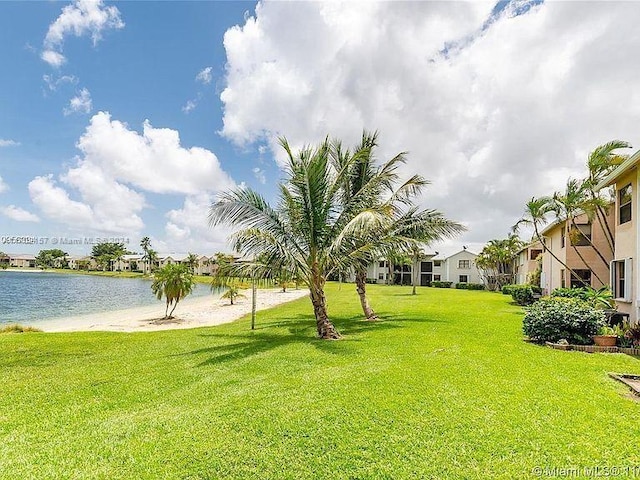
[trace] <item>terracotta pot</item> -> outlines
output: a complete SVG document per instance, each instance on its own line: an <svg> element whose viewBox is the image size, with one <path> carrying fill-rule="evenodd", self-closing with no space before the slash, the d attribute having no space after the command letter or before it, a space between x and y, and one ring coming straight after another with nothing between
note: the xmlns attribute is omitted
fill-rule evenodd
<svg viewBox="0 0 640 480"><path fill-rule="evenodd" d="M617 335L594 335L593 339L596 345L601 346L616 346L617 339Z"/></svg>

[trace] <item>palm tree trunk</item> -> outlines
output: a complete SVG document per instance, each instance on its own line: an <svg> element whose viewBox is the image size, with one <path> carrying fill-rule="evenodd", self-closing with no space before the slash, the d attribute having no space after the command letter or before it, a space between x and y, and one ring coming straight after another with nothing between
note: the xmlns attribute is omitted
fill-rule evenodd
<svg viewBox="0 0 640 480"><path fill-rule="evenodd" d="M564 267L568 271L574 276L580 280L584 287L591 287L583 280L567 265L562 261L547 247L545 242L539 232L536 224L534 222L534 228L535 234L537 238L543 246L543 250L549 252L550 255Z"/></svg>
<svg viewBox="0 0 640 480"><path fill-rule="evenodd" d="M599 250L593 243L591 239L585 236L589 244L604 263L607 267L609 267L609 263L603 255ZM575 217L572 220L572 226L578 230L579 232L579 230L575 221ZM599 278L598 280L604 285L604 284ZM579 255L581 259L583 258Z"/></svg>
<svg viewBox="0 0 640 480"><path fill-rule="evenodd" d="M179 301L180 300L176 300L170 313L169 312L169 317L167 318L172 318L173 313L175 309L176 308Z"/></svg>
<svg viewBox="0 0 640 480"><path fill-rule="evenodd" d="M310 295L314 310L316 321L318 337L322 339L339 339L342 337L329 319L326 308L326 297L324 291L324 281L318 272L313 272L310 284Z"/></svg>
<svg viewBox="0 0 640 480"><path fill-rule="evenodd" d="M169 304L169 300L167 297L166 303L165 314L164 319L168 318L168 311L170 303Z"/></svg>
<svg viewBox="0 0 640 480"><path fill-rule="evenodd" d="M600 226L605 234L609 247L613 255L614 251L615 242L613 233L607 219L606 213L600 205L596 205L596 216L598 220ZM594 200L596 199L596 195L594 191L590 189L591 198Z"/></svg>
<svg viewBox="0 0 640 480"><path fill-rule="evenodd" d="M370 305L366 293L366 271L359 268L356 271L356 286L357 292L359 296L363 312L367 320L377 320L378 318L374 311Z"/></svg>
<svg viewBox="0 0 640 480"><path fill-rule="evenodd" d="M412 295L416 295L416 288L417 278L416 278L418 271L419 270L415 268L418 261L418 256L414 255L413 259L412 268Z"/></svg>

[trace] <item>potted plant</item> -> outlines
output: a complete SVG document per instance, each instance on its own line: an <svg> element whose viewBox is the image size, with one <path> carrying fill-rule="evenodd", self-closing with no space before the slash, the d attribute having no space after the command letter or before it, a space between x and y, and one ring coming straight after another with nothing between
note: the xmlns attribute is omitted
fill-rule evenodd
<svg viewBox="0 0 640 480"><path fill-rule="evenodd" d="M611 327L607 326L602 326L597 335L593 336L593 339L596 345L601 346L616 346L617 340L618 338L615 331Z"/></svg>

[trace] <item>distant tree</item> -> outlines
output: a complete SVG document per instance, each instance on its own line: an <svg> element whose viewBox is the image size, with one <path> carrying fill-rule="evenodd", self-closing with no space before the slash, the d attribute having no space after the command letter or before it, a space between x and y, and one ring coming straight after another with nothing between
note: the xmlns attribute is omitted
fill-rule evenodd
<svg viewBox="0 0 640 480"><path fill-rule="evenodd" d="M140 246L143 250L144 254L142 258L143 264L143 269L143 273L151 273L150 252L152 251L151 246L150 237L146 236L141 239ZM148 268L145 268L144 266L148 266Z"/></svg>
<svg viewBox="0 0 640 480"><path fill-rule="evenodd" d="M212 277L211 286L211 290L214 292L224 291L220 298L226 298L230 300L231 305L234 305L234 300L242 295L239 292L239 288L240 278L236 275L236 271L234 269L234 256L219 252L214 255L216 266L215 272Z"/></svg>
<svg viewBox="0 0 640 480"><path fill-rule="evenodd" d="M189 253L186 260L186 263L192 273L195 273L195 270L198 265L199 261L199 259L197 255L192 253Z"/></svg>
<svg viewBox="0 0 640 480"><path fill-rule="evenodd" d="M192 293L195 283L193 275L188 269L186 265L178 264L169 264L157 270L154 274L154 279L151 288L159 301L164 297L166 301L165 319L172 318L173 313L180 300ZM173 307L169 313L170 306L174 306Z"/></svg>
<svg viewBox="0 0 640 480"><path fill-rule="evenodd" d="M148 257L149 267L149 272L151 272L155 271L157 263L158 263L158 255L156 251L152 249L149 249L147 253Z"/></svg>
<svg viewBox="0 0 640 480"><path fill-rule="evenodd" d="M36 264L43 268L54 268L56 265L56 260L60 258L66 260L67 253L59 249L48 249L44 250L41 250L36 257Z"/></svg>
<svg viewBox="0 0 640 480"><path fill-rule="evenodd" d="M505 285L515 283L514 260L519 252L524 247L525 243L512 233L505 239L496 239L489 241L478 255L475 262L477 267L480 271L487 290L499 290Z"/></svg>
<svg viewBox="0 0 640 480"><path fill-rule="evenodd" d="M113 268L113 263L124 255L131 253L125 248L124 243L101 242L93 246L91 256L98 264L104 272L108 268Z"/></svg>
<svg viewBox="0 0 640 480"><path fill-rule="evenodd" d="M1 251L0 252L0 269L7 269L9 265L9 259L8 255Z"/></svg>

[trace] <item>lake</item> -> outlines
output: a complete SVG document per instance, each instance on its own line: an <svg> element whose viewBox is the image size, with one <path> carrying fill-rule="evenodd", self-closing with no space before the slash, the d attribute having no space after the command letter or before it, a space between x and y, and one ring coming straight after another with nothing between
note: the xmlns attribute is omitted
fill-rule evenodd
<svg viewBox="0 0 640 480"><path fill-rule="evenodd" d="M39 272L0 271L0 323L24 323L31 321L71 316L157 304L160 314L164 314L165 300L158 301L151 291L151 280L138 278L124 278ZM211 295L209 285L197 284L192 296Z"/></svg>

